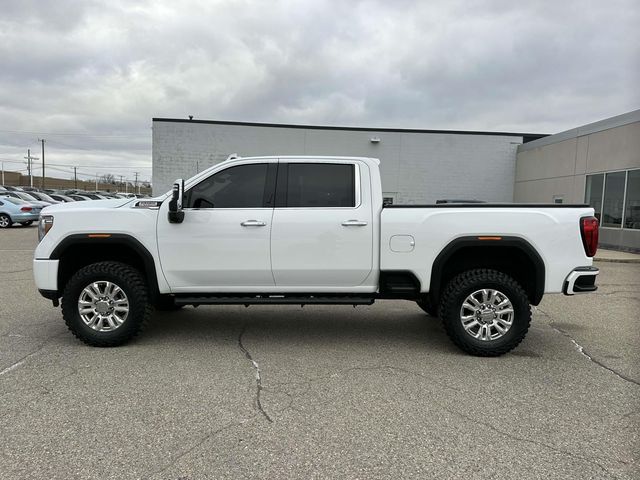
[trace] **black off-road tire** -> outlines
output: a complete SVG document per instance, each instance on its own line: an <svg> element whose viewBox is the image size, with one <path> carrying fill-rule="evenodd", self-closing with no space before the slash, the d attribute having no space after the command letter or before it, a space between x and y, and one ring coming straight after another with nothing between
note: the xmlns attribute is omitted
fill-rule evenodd
<svg viewBox="0 0 640 480"><path fill-rule="evenodd" d="M437 319L438 315L438 308L433 306L428 296L423 296L416 301L417 305L428 315Z"/></svg>
<svg viewBox="0 0 640 480"><path fill-rule="evenodd" d="M442 296L439 311L446 332L455 345L464 351L472 355L486 357L493 357L502 355L516 348L524 338L529 328L531 319L531 311L528 296L518 282L504 273L489 269L474 269L460 274L453 278L446 287ZM513 307L514 317L512 326L503 336L494 340L483 341L475 338L465 331L460 318L460 311L463 303L470 294L485 288L490 288L498 290L508 297Z"/></svg>
<svg viewBox="0 0 640 480"><path fill-rule="evenodd" d="M77 271L67 283L64 289L62 300L62 311L65 322L71 332L79 339L88 345L98 347L113 347L125 344L139 334L145 327L152 313L153 308L149 300L149 292L144 278L138 270L127 264L111 261L105 261L86 266ZM129 313L123 324L114 330L107 332L93 330L82 321L78 309L78 301L81 293L86 286L95 281L111 281L123 290L129 301Z"/></svg>
<svg viewBox="0 0 640 480"><path fill-rule="evenodd" d="M12 226L13 222L9 216L5 214L0 214L0 219L2 219L2 222L0 222L0 228L9 228Z"/></svg>
<svg viewBox="0 0 640 480"><path fill-rule="evenodd" d="M34 222L32 221L27 221L25 222L21 222L19 223L23 226L29 226Z"/></svg>
<svg viewBox="0 0 640 480"><path fill-rule="evenodd" d="M156 301L154 305L155 310L160 311L176 311L182 309L185 305L176 305L175 300L173 297L166 295L161 295Z"/></svg>

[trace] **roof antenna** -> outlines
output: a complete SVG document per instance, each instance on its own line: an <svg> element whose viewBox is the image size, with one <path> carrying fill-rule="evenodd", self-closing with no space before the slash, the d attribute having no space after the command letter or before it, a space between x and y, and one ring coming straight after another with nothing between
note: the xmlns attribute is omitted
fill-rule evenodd
<svg viewBox="0 0 640 480"><path fill-rule="evenodd" d="M188 118L189 116L189 120L193 120L193 115L189 115Z"/></svg>

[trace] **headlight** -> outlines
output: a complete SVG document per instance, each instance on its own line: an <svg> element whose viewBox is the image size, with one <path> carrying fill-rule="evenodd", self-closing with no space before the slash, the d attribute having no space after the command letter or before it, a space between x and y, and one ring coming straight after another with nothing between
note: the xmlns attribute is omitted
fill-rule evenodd
<svg viewBox="0 0 640 480"><path fill-rule="evenodd" d="M52 227L54 222L54 217L50 215L41 215L39 219L38 228L38 236L40 242Z"/></svg>

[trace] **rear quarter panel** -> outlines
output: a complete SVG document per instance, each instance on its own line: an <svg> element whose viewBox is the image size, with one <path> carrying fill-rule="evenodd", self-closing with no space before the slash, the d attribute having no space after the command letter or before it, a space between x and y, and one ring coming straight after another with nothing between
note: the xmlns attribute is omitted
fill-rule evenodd
<svg viewBox="0 0 640 480"><path fill-rule="evenodd" d="M422 293L429 291L432 266L439 253L451 242L457 238L468 236L509 236L518 237L528 241L541 257L545 265L545 293L560 293L566 276L577 266L592 266L592 259L585 254L580 233L579 218L593 214L594 210L590 208L502 208L498 207L482 208L449 208L425 207L421 208L384 208L381 215L381 270L401 270L413 272L420 281ZM412 252L402 253L391 251L390 240L393 235L412 235L416 241Z"/></svg>

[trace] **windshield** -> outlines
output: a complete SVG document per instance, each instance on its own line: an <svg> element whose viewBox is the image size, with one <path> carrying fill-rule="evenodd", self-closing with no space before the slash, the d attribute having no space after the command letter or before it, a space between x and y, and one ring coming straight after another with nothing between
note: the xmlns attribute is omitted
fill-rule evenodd
<svg viewBox="0 0 640 480"><path fill-rule="evenodd" d="M56 200L54 200L48 195L43 193L37 192L28 192L33 196L34 196L39 199L45 201L53 202Z"/></svg>
<svg viewBox="0 0 640 480"><path fill-rule="evenodd" d="M21 199L29 201L37 200L38 199L30 195L25 192L21 192L15 191L14 193L20 197Z"/></svg>

